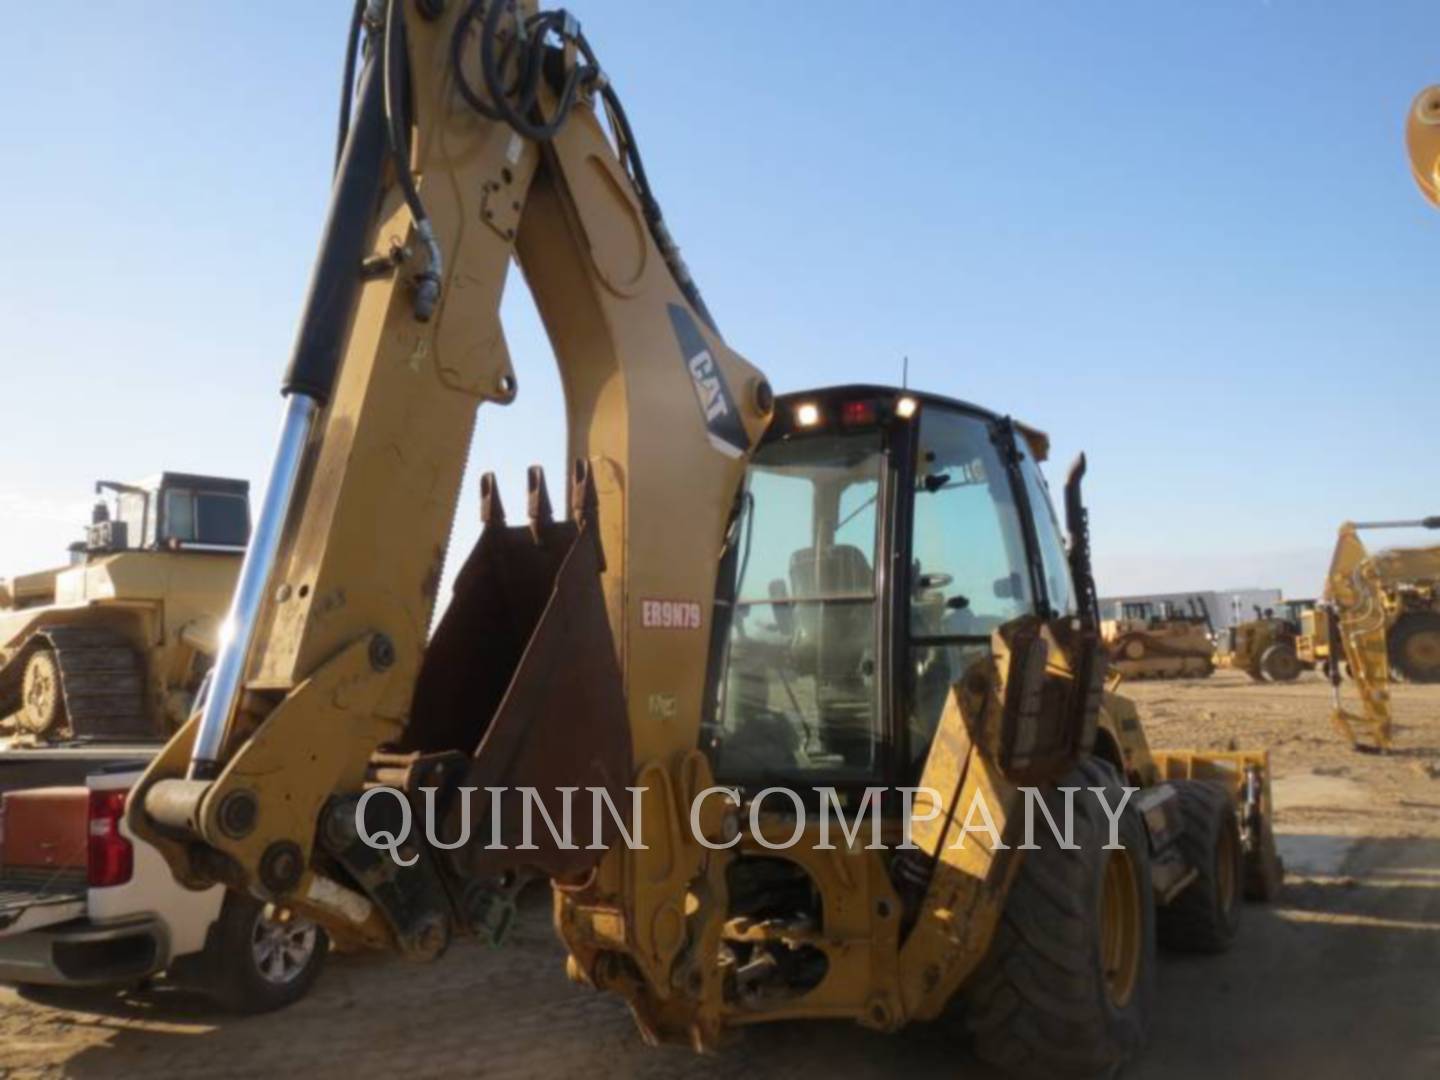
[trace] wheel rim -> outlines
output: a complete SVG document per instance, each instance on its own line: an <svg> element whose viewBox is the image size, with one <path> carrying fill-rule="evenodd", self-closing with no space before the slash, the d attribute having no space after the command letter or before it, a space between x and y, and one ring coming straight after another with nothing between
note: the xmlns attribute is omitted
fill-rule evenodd
<svg viewBox="0 0 1440 1080"><path fill-rule="evenodd" d="M252 958L257 972L264 981L276 985L286 985L298 978L308 965L318 945L316 926L311 921L291 916L277 916L267 907L256 919L252 933Z"/></svg>
<svg viewBox="0 0 1440 1080"><path fill-rule="evenodd" d="M26 727L35 734L43 734L54 720L58 701L59 688L53 666L46 655L36 654L26 666L23 687L23 698Z"/></svg>
<svg viewBox="0 0 1440 1080"><path fill-rule="evenodd" d="M1426 630L1410 634L1404 642L1403 651L1406 665L1410 670L1428 678L1440 678L1440 630Z"/></svg>
<svg viewBox="0 0 1440 1080"><path fill-rule="evenodd" d="M1101 958L1107 997L1114 1008L1123 1008L1132 998L1139 975L1143 926L1140 892L1134 861L1127 849L1109 851L1103 877L1101 920Z"/></svg>

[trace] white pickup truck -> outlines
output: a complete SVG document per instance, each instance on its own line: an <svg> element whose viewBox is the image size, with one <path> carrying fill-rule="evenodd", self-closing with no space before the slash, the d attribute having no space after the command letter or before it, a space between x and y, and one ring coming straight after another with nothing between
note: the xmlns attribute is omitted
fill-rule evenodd
<svg viewBox="0 0 1440 1080"><path fill-rule="evenodd" d="M81 785L11 790L0 796L0 982L47 985L101 985L139 982L159 974L202 990L235 1011L256 1012L283 1007L303 997L318 975L329 945L323 932L312 923L218 886L201 892L184 889L174 879L158 850L131 835L124 821L125 798L140 774L133 763L93 771Z"/></svg>

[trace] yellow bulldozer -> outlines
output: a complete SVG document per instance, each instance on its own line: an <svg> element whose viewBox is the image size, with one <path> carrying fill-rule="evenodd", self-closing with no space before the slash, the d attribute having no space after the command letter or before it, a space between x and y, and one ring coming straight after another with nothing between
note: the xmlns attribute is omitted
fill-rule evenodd
<svg viewBox="0 0 1440 1080"><path fill-rule="evenodd" d="M1107 691L1078 462L1065 485L1066 542L1040 473L1049 440L1001 413L939 395L865 384L782 395L725 342L668 233L619 94L573 15L534 5L391 0L355 8L332 204L284 388L282 433L207 695L131 795L127 819L192 887L222 882L318 920L339 940L429 960L457 935L502 938L521 881L547 877L572 979L624 998L645 1038L716 1051L727 1029L763 1022L845 1018L884 1032L965 1010L960 1029L984 1057L1021 1076L1109 1073L1143 1046L1155 983L1155 944L1215 952L1234 941L1243 895L1270 896L1278 886L1266 753L1151 749L1133 704ZM542 473L530 471L522 520L511 521L493 476L481 480L482 533L432 634L428 632L478 405L512 401L517 386L498 311L511 260L522 269L559 363L568 423L567 513L556 515Z"/></svg>
<svg viewBox="0 0 1440 1080"><path fill-rule="evenodd" d="M1122 601L1118 618L1102 622L1102 636L1108 648L1111 666L1127 679L1207 678L1214 672L1215 629L1203 597L1193 596L1183 605L1170 601Z"/></svg>
<svg viewBox="0 0 1440 1080"><path fill-rule="evenodd" d="M188 717L196 694L218 648L220 624L234 586L250 525L247 481L167 471L141 484L102 481L96 484L97 501L84 539L71 545L69 565L0 580L0 730L14 745L82 740L137 740L166 738Z"/></svg>

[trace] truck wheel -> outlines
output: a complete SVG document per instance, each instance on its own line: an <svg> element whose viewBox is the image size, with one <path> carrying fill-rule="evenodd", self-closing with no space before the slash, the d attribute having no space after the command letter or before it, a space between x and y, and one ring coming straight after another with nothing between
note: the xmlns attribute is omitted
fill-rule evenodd
<svg viewBox="0 0 1440 1080"><path fill-rule="evenodd" d="M1401 617L1391 629L1388 638L1391 666L1409 682L1420 683L1440 683L1440 614L1429 612L1414 612Z"/></svg>
<svg viewBox="0 0 1440 1080"><path fill-rule="evenodd" d="M202 988L225 1008L238 1013L258 1013L283 1008L304 997L320 973L329 946L325 932L308 920L282 912L251 897L228 891L220 915L212 929L209 940Z"/></svg>
<svg viewBox="0 0 1440 1080"><path fill-rule="evenodd" d="M1105 850L1110 828L1094 793L1083 790L1074 795L1074 850L1062 849L1047 828L1036 829L1039 850L1026 850L987 956L962 994L968 1026L980 1058L1015 1075L1075 1077L1109 1075L1142 1048L1146 1038L1155 980L1155 917L1146 830L1132 804L1121 815L1118 833L1121 849ZM1109 806L1118 806L1124 797L1121 778L1109 764L1090 757L1058 786L1104 789ZM1057 823L1063 820L1064 799L1052 788L1044 797Z"/></svg>
<svg viewBox="0 0 1440 1080"><path fill-rule="evenodd" d="M1302 670L1298 657L1291 646L1281 643L1276 643L1268 647L1262 654L1260 660L1260 667L1266 679L1271 682L1291 682L1298 678Z"/></svg>
<svg viewBox="0 0 1440 1080"><path fill-rule="evenodd" d="M1231 947L1239 928L1244 880L1243 858L1234 800L1228 789L1209 781L1174 780L1184 830L1177 843L1188 864L1197 870L1197 877L1156 915L1160 945L1176 951L1199 953L1220 953Z"/></svg>
<svg viewBox="0 0 1440 1080"><path fill-rule="evenodd" d="M69 724L64 703L59 668L54 652L45 646L33 650L25 661L22 679L22 706L18 717L20 730L37 738L62 737Z"/></svg>

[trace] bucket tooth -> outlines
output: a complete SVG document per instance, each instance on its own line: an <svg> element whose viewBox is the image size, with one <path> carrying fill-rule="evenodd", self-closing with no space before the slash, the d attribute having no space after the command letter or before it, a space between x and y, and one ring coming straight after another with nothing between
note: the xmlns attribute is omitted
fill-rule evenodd
<svg viewBox="0 0 1440 1080"><path fill-rule="evenodd" d="M570 494L572 519L576 525L590 533L595 542L598 568L598 572L605 573L606 565L603 550L598 538L598 497L595 486L593 470L587 460L576 458L572 466L572 480Z"/></svg>
<svg viewBox="0 0 1440 1080"><path fill-rule="evenodd" d="M480 479L480 514L481 522L484 527L503 527L505 523L505 513L494 472L485 472Z"/></svg>
<svg viewBox="0 0 1440 1080"><path fill-rule="evenodd" d="M528 513L532 532L537 535L554 523L553 512L543 467L533 464L527 469Z"/></svg>

